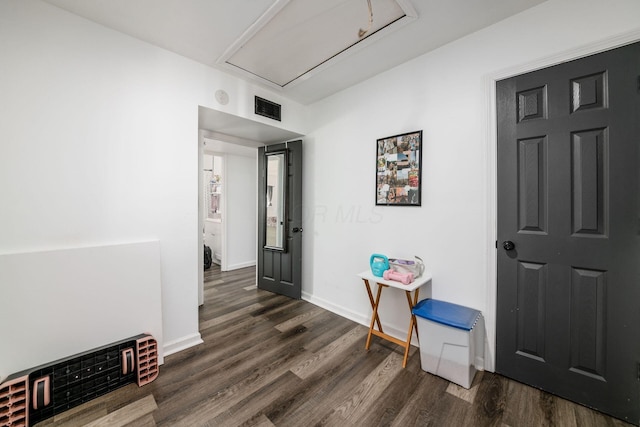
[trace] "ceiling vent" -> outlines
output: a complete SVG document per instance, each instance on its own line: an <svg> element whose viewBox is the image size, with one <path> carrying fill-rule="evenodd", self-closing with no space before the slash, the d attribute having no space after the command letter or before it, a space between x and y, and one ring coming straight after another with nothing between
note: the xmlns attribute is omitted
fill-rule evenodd
<svg viewBox="0 0 640 427"><path fill-rule="evenodd" d="M255 114L270 118L274 120L281 121L281 105L265 99L255 96Z"/></svg>

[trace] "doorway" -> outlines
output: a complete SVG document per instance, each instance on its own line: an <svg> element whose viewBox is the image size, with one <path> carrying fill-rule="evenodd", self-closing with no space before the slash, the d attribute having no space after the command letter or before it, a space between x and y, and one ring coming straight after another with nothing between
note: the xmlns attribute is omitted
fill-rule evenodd
<svg viewBox="0 0 640 427"><path fill-rule="evenodd" d="M638 239L639 177L640 104L637 71L640 67L640 44L636 44L501 81L497 83L498 153L497 168L498 266L496 372L637 424L640 420L640 385L638 378L640 353L639 314L637 310L640 245Z"/></svg>
<svg viewBox="0 0 640 427"><path fill-rule="evenodd" d="M226 223L223 227L223 213L226 202L226 194L224 190L225 155L213 152L207 150L207 140L205 139L204 144L203 167L202 171L203 177L203 192L204 222L203 233L204 244L208 249L211 262L222 268L223 264L224 253L226 250Z"/></svg>
<svg viewBox="0 0 640 427"><path fill-rule="evenodd" d="M258 159L260 196L258 200L259 212L258 231L258 267L257 284L258 288L297 299L301 299L302 289L301 277L302 259L302 209L303 205L302 194L302 155L303 147L301 139L259 149Z"/></svg>
<svg viewBox="0 0 640 427"><path fill-rule="evenodd" d="M204 301L204 275L203 271L204 257L204 243L203 234L204 224L203 173L204 140L212 141L207 149L226 156L226 172L223 178L230 186L232 182L250 183L253 179L253 184L257 187L257 175L253 178L242 176L229 176L236 174L242 175L242 169L248 167L246 157L255 156L253 171L257 173L257 149L263 146L301 137L301 134L246 118L205 107L199 106L198 111L198 191L198 226L197 235L199 259L198 268L198 302L201 306ZM250 224L238 228L228 222L224 230L225 220L222 221L222 264L227 263L225 268L229 270L254 265L257 255L257 241L251 249L252 265L246 254L246 245L240 246L241 256L235 258L237 246L235 246L234 230L239 230L246 238L246 232L257 236L257 219ZM227 209L235 205L235 200L229 200L228 196L236 192L233 186L226 191L227 199L222 208L227 210L227 216L236 219L236 215ZM246 206L251 209L257 209L258 194L254 192ZM246 214L248 210L239 209Z"/></svg>
<svg viewBox="0 0 640 427"><path fill-rule="evenodd" d="M223 272L256 265L256 258L257 188L257 148L242 146L206 137L202 139L201 169L200 174L202 181L200 186L201 192L199 196L201 209L200 215L203 219L203 243L211 250L212 260Z"/></svg>

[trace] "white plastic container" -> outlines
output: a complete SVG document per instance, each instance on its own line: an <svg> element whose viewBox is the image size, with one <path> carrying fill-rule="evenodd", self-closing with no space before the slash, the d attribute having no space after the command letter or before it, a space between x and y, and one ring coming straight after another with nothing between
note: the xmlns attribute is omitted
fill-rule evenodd
<svg viewBox="0 0 640 427"><path fill-rule="evenodd" d="M417 278L421 276L425 269L425 265L421 258L415 256L415 261L411 260L397 259L391 259L393 258L388 259L390 268L396 271L404 274L409 273L413 274L414 278Z"/></svg>
<svg viewBox="0 0 640 427"><path fill-rule="evenodd" d="M476 349L476 342L483 343L483 328L480 311L439 300L427 299L419 302L412 311L416 316L420 346L421 367L425 371L437 375L468 389L472 384L476 371L475 361L477 356ZM483 346L478 345L479 350L483 350Z"/></svg>

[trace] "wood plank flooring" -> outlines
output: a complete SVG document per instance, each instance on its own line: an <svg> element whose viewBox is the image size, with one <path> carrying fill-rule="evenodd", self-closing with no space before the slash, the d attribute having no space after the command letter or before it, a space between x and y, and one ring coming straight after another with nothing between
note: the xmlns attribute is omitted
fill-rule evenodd
<svg viewBox="0 0 640 427"><path fill-rule="evenodd" d="M133 384L43 422L42 426L338 426L580 426L629 426L623 422L489 372L478 373L470 391L421 370L418 349L412 348L406 369L401 368L403 350L397 345L373 337L370 351L364 350L367 328L304 301L297 301L255 289L255 267L222 273L216 266L205 272L205 303L200 309L200 329L204 344L167 357L155 382L140 388Z"/></svg>

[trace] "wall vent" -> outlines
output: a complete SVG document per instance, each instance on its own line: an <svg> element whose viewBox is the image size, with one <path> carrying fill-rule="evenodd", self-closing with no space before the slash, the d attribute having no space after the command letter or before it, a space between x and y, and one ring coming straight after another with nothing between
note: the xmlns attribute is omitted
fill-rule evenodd
<svg viewBox="0 0 640 427"><path fill-rule="evenodd" d="M265 99L255 96L255 114L263 116L270 118L274 120L281 121L281 105Z"/></svg>

